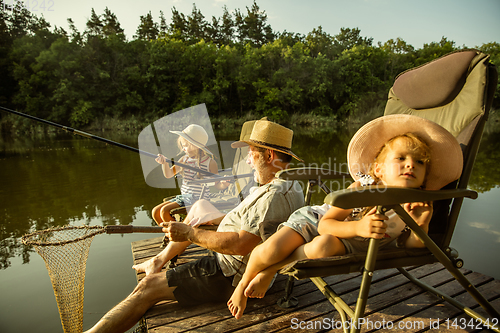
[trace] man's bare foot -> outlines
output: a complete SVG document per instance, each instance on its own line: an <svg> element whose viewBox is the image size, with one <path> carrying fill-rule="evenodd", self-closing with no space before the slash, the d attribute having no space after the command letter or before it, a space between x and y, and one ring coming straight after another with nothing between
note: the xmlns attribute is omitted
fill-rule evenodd
<svg viewBox="0 0 500 333"><path fill-rule="evenodd" d="M145 272L147 276L148 275L154 273L159 273L163 267L163 262L156 256L140 264L134 265L131 267L134 269L139 273L141 272Z"/></svg>
<svg viewBox="0 0 500 333"><path fill-rule="evenodd" d="M245 286L240 282L234 291L231 297L227 303L227 305L231 313L236 319L240 319L241 318L246 307L247 301L247 296L246 298L244 294Z"/></svg>
<svg viewBox="0 0 500 333"><path fill-rule="evenodd" d="M265 295L273 279L274 274L261 271L252 280L248 285L244 292L244 296L252 298L263 298Z"/></svg>

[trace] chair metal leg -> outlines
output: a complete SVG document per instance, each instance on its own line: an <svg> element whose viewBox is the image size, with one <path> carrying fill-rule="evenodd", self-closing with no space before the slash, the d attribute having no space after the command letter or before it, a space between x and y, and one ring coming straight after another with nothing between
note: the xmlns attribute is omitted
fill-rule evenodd
<svg viewBox="0 0 500 333"><path fill-rule="evenodd" d="M170 260L168 264L168 268L173 268L177 266L176 261L177 263L178 257L178 255L175 256Z"/></svg>
<svg viewBox="0 0 500 333"><path fill-rule="evenodd" d="M486 318L452 298L433 287L421 281L413 276L407 271L403 268L398 268L399 271L412 282L423 289L448 302L460 310L465 312L468 315L473 318L481 321L487 327L489 326L491 330L495 331L500 333L500 330L486 324L490 322ZM473 285L469 283L470 287ZM459 270L458 272L463 275ZM500 318L498 316L495 318Z"/></svg>
<svg viewBox="0 0 500 333"><path fill-rule="evenodd" d="M338 296L322 278L318 277L310 278L311 280L326 297L339 313L343 322L346 322L345 317L346 314L352 319L350 327L350 333L356 333L360 332L361 328L359 321L360 318L364 317L364 314L375 267L380 241L380 239L370 239L367 254L363 271L363 275L357 302L354 311ZM377 210L378 213L383 214L388 210L384 207L379 206ZM347 332L347 328L344 326L344 332Z"/></svg>
<svg viewBox="0 0 500 333"><path fill-rule="evenodd" d="M320 277L311 277L310 279L325 296L330 303L335 307L341 317L342 323L346 323L347 319L346 315L353 319L354 315L354 312L345 302L341 297L337 295L329 285ZM343 325L344 333L348 333L348 327Z"/></svg>
<svg viewBox="0 0 500 333"><path fill-rule="evenodd" d="M286 283L285 290L285 295L277 301L277 304L282 308L289 308L296 307L298 304L298 300L296 297L292 297L292 294L294 286L294 278L291 276L289 276Z"/></svg>
<svg viewBox="0 0 500 333"><path fill-rule="evenodd" d="M361 328L359 324L359 319L364 317L365 308L366 308L367 301L375 266L380 240L381 239L370 239L368 248L367 255L363 272L363 276L357 301L352 324L351 329L351 333L356 333L360 332Z"/></svg>
<svg viewBox="0 0 500 333"><path fill-rule="evenodd" d="M489 315L495 318L500 318L500 314L468 280L455 266L453 262L432 240L411 218L401 206L397 205L393 207L393 208L399 216L401 216L403 219L417 235L424 244L462 286L486 311Z"/></svg>

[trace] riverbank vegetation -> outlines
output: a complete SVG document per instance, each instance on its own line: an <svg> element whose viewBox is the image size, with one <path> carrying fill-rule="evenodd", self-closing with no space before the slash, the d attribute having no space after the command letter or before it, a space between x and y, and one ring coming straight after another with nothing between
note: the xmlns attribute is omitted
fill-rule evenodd
<svg viewBox="0 0 500 333"><path fill-rule="evenodd" d="M445 37L417 48L398 38L374 45L372 38L364 37L358 28L343 28L336 34L325 31L320 26L305 35L286 31L274 31L268 23L266 13L255 2L244 10L223 8L223 17L206 19L194 3L191 14L180 13L173 6L171 22L167 22L162 11L157 22L150 12L140 16L140 23L134 36L127 39L116 15L107 7L101 15L92 10L84 31L79 31L68 17L69 32L62 27L52 27L43 17L38 17L18 4L11 8L3 3L0 19L0 105L79 129L104 130L108 129L139 130L151 122L173 112L205 102L215 129L238 128L243 121L265 116L291 127L316 128L341 124L360 123L382 114L388 91L398 73L467 46L459 46ZM0 127L2 131L16 132L25 131L35 124L31 121L0 113ZM493 63L500 65L500 43L492 42L475 47L490 55ZM494 107L500 104L498 90Z"/></svg>

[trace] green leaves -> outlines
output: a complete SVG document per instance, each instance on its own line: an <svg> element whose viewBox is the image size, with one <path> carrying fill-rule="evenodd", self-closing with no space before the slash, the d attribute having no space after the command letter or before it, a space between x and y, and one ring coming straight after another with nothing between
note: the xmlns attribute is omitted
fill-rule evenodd
<svg viewBox="0 0 500 333"><path fill-rule="evenodd" d="M363 37L359 28L342 28L339 33L332 35L319 26L306 35L287 32L275 33L267 22L267 15L255 2L245 11L230 11L225 7L221 18L212 17L209 22L194 4L191 14L185 15L172 8L172 21L167 23L161 11L159 24L150 12L142 16L134 39L127 41L117 17L107 8L100 15L92 9L84 32L80 33L69 18L70 34L61 29L50 31L48 23L24 10L0 13L0 102L4 105L19 109L34 115L73 126L84 126L106 117L154 119L190 106L205 103L211 116L240 118L251 112L255 117L267 116L276 121L286 123L296 114L310 114L339 120L360 119L364 116L381 114L388 90L399 73L457 49L454 42L443 37L440 41L427 44L421 49L416 49L399 38L373 46L371 38ZM482 46L483 51L491 55L491 61L500 66L500 44L490 43Z"/></svg>

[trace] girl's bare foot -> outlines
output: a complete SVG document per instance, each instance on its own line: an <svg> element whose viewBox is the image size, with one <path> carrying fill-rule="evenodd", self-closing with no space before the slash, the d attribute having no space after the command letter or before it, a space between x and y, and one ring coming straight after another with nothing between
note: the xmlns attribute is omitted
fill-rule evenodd
<svg viewBox="0 0 500 333"><path fill-rule="evenodd" d="M244 296L252 298L263 298L265 295L273 279L274 274L269 272L261 271L252 280L248 285L244 292Z"/></svg>
<svg viewBox="0 0 500 333"><path fill-rule="evenodd" d="M145 272L147 276L148 275L154 273L159 273L163 267L163 261L158 258L156 256L140 264L134 265L131 267L134 269L139 273L141 272Z"/></svg>
<svg viewBox="0 0 500 333"><path fill-rule="evenodd" d="M227 303L227 305L231 313L236 319L240 319L241 318L246 307L247 301L247 296L246 298L244 294L245 286L240 282L238 285L235 289L231 297Z"/></svg>

